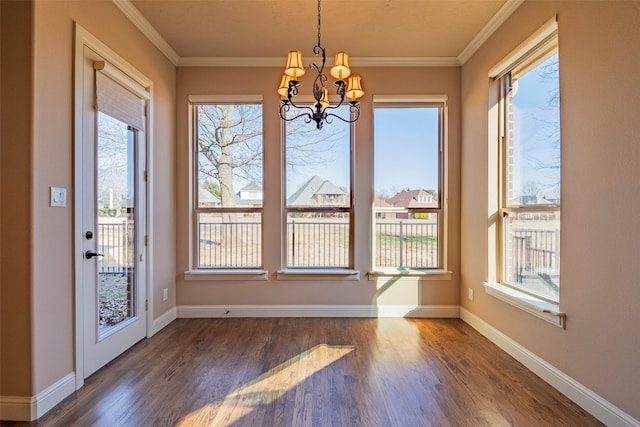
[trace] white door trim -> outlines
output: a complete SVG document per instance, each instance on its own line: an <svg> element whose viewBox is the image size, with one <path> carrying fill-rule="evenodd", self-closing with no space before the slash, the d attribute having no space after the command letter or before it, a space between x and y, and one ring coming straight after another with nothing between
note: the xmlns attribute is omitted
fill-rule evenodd
<svg viewBox="0 0 640 427"><path fill-rule="evenodd" d="M86 30L75 21L74 26L75 43L74 50L74 230L74 279L75 301L74 307L75 313L75 347L74 351L75 359L75 386L76 390L84 385L84 293L81 284L82 280L83 241L82 214L84 203L82 191L83 187L82 177L83 127L83 104L84 83L83 78L84 50L85 46L94 51L125 73L148 90L150 95L148 106L147 130L145 134L146 170L148 176L152 176L151 166L152 160L153 120L153 86L152 81L138 71L125 60ZM153 281L152 273L153 255L151 248L151 237L149 232L152 228L153 207L151 180L145 181L146 189L146 208L145 229L140 231L148 237L149 243L146 247L146 296L148 303L148 309L144 316L147 337L152 334L151 326L153 322L153 294L149 286Z"/></svg>

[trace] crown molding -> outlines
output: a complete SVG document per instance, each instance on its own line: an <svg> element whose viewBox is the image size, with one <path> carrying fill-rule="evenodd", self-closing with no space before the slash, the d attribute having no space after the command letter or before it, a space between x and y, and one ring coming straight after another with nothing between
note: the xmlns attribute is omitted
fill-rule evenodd
<svg viewBox="0 0 640 427"><path fill-rule="evenodd" d="M179 67L285 67L286 61L286 56L282 57L181 57L176 65Z"/></svg>
<svg viewBox="0 0 640 427"><path fill-rule="evenodd" d="M132 3L130 0L112 0L113 2L132 22L174 65L178 65L180 58L178 54L146 19Z"/></svg>
<svg viewBox="0 0 640 427"><path fill-rule="evenodd" d="M350 60L351 66L362 67L456 67L461 65L456 57L351 57Z"/></svg>
<svg viewBox="0 0 640 427"><path fill-rule="evenodd" d="M129 0L111 0L134 24L175 66L182 67L279 67L284 66L285 58L261 57L180 57L176 52ZM455 67L463 65L489 38L525 0L508 0L457 57L350 57L351 66L364 67ZM313 61L313 58L305 58L304 61Z"/></svg>
<svg viewBox="0 0 640 427"><path fill-rule="evenodd" d="M459 61L456 57L350 57L349 61L352 67L456 67L461 65ZM285 57L187 57L183 57L178 60L177 66L182 67L284 67L286 62ZM317 59L314 57L305 57L302 62L310 63Z"/></svg>
<svg viewBox="0 0 640 427"><path fill-rule="evenodd" d="M473 39L463 50L457 57L460 65L464 64L493 34L525 0L507 0L505 3L491 19Z"/></svg>

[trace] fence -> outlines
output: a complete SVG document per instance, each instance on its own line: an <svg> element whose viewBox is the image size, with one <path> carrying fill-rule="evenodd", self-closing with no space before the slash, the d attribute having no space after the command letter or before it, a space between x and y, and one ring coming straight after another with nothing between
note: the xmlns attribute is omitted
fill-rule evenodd
<svg viewBox="0 0 640 427"><path fill-rule="evenodd" d="M287 267L346 267L350 265L349 258L350 254L349 247L349 223L345 222L300 222L292 221L287 223Z"/></svg>
<svg viewBox="0 0 640 427"><path fill-rule="evenodd" d="M550 281L552 276L559 274L560 259L559 244L559 234L557 230L534 230L521 229L513 231L511 239L513 275L516 283L522 283L527 276L531 276L543 278Z"/></svg>
<svg viewBox="0 0 640 427"><path fill-rule="evenodd" d="M375 226L376 234L375 261L377 267L397 267L438 268L438 223L398 221L396 222L377 222ZM236 222L232 223L199 223L199 267L236 268L260 267L262 263L262 224L257 222ZM287 225L287 267L345 267L350 265L349 258L349 224L345 222L311 222L289 221ZM125 273L132 264L133 258L133 222L124 222L120 224L99 224L99 252L106 254L100 265L100 273ZM530 245L525 259L536 260L535 250L531 249Z"/></svg>
<svg viewBox="0 0 640 427"><path fill-rule="evenodd" d="M376 235L375 262L377 267L402 267L425 268L437 268L439 263L438 236L438 224L433 222L376 222Z"/></svg>
<svg viewBox="0 0 640 427"><path fill-rule="evenodd" d="M199 247L199 267L204 268L210 267L227 268L245 268L258 267L262 265L261 223L251 222L235 222L231 223L200 223L199 234L200 238Z"/></svg>
<svg viewBox="0 0 640 427"><path fill-rule="evenodd" d="M128 272L133 265L134 243L134 223L131 221L123 221L122 223L104 224L98 224L98 252L104 254L104 257L98 259L99 267L99 273L117 273L124 274Z"/></svg>

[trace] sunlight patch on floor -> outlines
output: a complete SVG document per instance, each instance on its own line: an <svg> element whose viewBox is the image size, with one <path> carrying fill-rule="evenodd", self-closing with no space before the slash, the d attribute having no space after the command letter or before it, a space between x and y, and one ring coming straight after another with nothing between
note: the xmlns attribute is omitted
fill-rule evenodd
<svg viewBox="0 0 640 427"><path fill-rule="evenodd" d="M222 404L217 410L214 404L207 405L187 415L177 423L177 427L184 427L197 425L226 426L231 425L258 407L270 404L311 376L353 351L354 346L333 346L325 344L320 344L301 353L264 373L251 382L229 393Z"/></svg>

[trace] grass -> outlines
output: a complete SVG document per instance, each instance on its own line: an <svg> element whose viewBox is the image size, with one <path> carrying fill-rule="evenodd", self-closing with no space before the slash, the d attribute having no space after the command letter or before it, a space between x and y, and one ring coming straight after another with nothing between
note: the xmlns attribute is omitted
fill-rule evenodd
<svg viewBox="0 0 640 427"><path fill-rule="evenodd" d="M407 243L419 245L419 244L426 245L437 245L437 236L402 236L402 241ZM398 245L400 244L400 237L396 234L391 234L377 233L376 237L376 241L381 242L390 243Z"/></svg>

